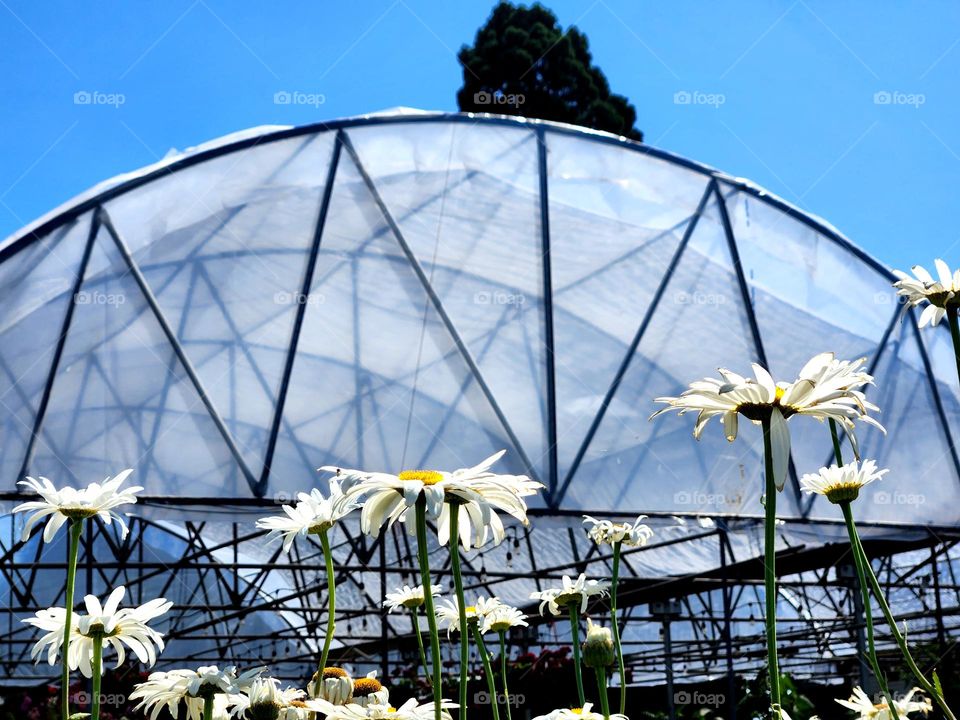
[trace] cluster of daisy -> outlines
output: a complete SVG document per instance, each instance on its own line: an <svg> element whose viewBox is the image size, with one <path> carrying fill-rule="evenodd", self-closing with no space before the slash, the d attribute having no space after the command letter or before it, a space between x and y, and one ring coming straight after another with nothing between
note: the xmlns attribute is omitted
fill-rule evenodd
<svg viewBox="0 0 960 720"><path fill-rule="evenodd" d="M146 712L150 720L156 720L165 709L174 717L179 717L181 707L189 720L201 720L205 706L209 701L214 720L227 720L247 718L254 720L310 720L318 713L330 719L390 718L396 720L423 720L434 717L434 704L409 700L396 709L390 705L389 690L378 681L373 673L354 680L345 669L334 667L324 668L319 695L293 687L285 687L277 679L264 675L266 668L257 668L238 674L235 666L220 670L215 665L191 670L179 670L152 673L146 682L139 684L131 695L131 700L139 701L136 709ZM440 714L449 720L446 703Z"/></svg>
<svg viewBox="0 0 960 720"><path fill-rule="evenodd" d="M84 597L84 612L75 612L73 592L80 536L85 522L98 518L107 525L117 522L122 539L128 534L128 526L117 508L137 503L136 494L144 488L137 486L121 487L133 470L128 469L100 483L95 482L82 489L70 487L58 488L47 478L28 478L20 483L41 498L23 503L14 508L14 513L30 513L24 525L22 539L27 540L36 524L46 519L42 541L49 544L64 525L69 525L69 559L64 606L43 609L22 621L44 632L30 653L36 662L44 653L50 666L56 664L59 655L62 668L61 715L69 718L69 678L72 671L78 670L86 677L93 679L93 687L97 690L103 673L104 650L115 652L117 668L123 663L128 649L144 664L153 666L164 647L163 635L149 624L169 611L173 604L163 598L154 599L137 606L120 608L127 588L120 586L111 591L103 604L95 595L89 594ZM93 716L99 715L99 696L96 690L93 702Z"/></svg>
<svg viewBox="0 0 960 720"><path fill-rule="evenodd" d="M705 426L713 417L721 417L727 440L735 441L741 416L763 429L767 487L764 497L767 530L764 551L769 677L777 678L775 599L776 595L775 550L776 492L783 489L790 461L789 419L803 414L830 425L836 464L802 476L799 481L801 491L825 496L828 501L841 507L848 530L865 603L871 603L870 593L882 593L868 559L864 554L852 515L851 503L858 498L862 488L882 478L888 471L879 469L874 460L861 460L855 429L860 422L886 432L870 414L880 410L865 397L864 390L874 379L864 368L866 358L843 362L830 353L822 353L810 359L793 382L777 382L761 364L753 364L753 377L744 377L724 368L719 370L720 377L694 381L680 396L655 398L666 406L650 417L672 410L698 413L693 435L698 441ZM960 373L960 329L957 318L960 301L960 270L952 275L945 263L937 260L938 281L920 267L914 267L915 280L900 272L895 284L909 309L929 302L920 317L919 326L938 323L945 315L950 319ZM892 697L877 663L871 626L869 657L885 700L883 705L866 704L862 691L840 704L863 713L860 717L889 718ZM880 605L903 655L911 661L909 649L886 602L880 597ZM941 694L912 663L908 662L924 690L932 694L946 714L952 717ZM590 517L586 519L595 524L590 536L598 542L609 541L611 529ZM843 463L838 427L843 429L856 460ZM787 717L779 705L779 690L776 682L771 683L771 700L775 715ZM924 709L908 700L899 715Z"/></svg>

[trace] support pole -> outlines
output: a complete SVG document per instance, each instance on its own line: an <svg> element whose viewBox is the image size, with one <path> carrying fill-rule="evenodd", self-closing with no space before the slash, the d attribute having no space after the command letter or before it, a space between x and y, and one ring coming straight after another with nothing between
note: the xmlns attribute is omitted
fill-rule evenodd
<svg viewBox="0 0 960 720"><path fill-rule="evenodd" d="M676 720L676 711L674 701L674 689L673 664L672 643L670 623L670 619L664 619L662 623L662 631L664 644L665 658L665 669L669 720Z"/></svg>

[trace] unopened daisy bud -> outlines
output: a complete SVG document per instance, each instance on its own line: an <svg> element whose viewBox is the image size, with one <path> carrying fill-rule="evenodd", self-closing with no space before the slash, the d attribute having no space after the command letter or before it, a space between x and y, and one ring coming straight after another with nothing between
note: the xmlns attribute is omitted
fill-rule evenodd
<svg viewBox="0 0 960 720"><path fill-rule="evenodd" d="M327 667L323 669L322 679L319 686L319 693L315 695L317 684L317 673L314 673L309 686L310 695L326 701L334 705L344 705L351 701L353 690L353 681L345 670L338 667Z"/></svg>
<svg viewBox="0 0 960 720"><path fill-rule="evenodd" d="M588 618L587 634L583 646L583 664L591 668L602 668L612 666L615 661L615 651L610 629L595 624Z"/></svg>
<svg viewBox="0 0 960 720"><path fill-rule="evenodd" d="M353 698L351 702L366 708L370 705L377 705L386 706L389 702L389 690L380 683L376 678L376 671L370 673L364 678L357 679L353 683Z"/></svg>

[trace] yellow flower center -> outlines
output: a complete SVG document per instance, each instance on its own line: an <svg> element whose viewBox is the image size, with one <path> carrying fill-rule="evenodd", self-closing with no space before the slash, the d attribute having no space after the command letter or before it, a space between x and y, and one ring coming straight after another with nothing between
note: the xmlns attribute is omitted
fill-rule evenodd
<svg viewBox="0 0 960 720"><path fill-rule="evenodd" d="M323 679L334 678L342 678L348 676L346 672L342 669L338 667L325 667L323 671Z"/></svg>
<svg viewBox="0 0 960 720"><path fill-rule="evenodd" d="M382 686L380 682L374 678L362 678L354 681L354 696L363 696L375 693L381 690Z"/></svg>
<svg viewBox="0 0 960 720"><path fill-rule="evenodd" d="M778 402L782 399L786 392L783 387L777 386L775 393L775 401Z"/></svg>
<svg viewBox="0 0 960 720"><path fill-rule="evenodd" d="M823 493L829 501L835 504L839 504L845 502L851 502L858 498L860 489L863 486L858 482L840 482L832 485L826 488Z"/></svg>
<svg viewBox="0 0 960 720"><path fill-rule="evenodd" d="M94 508L88 507L77 506L75 507L60 507L59 512L64 516L71 519L87 519L97 515L98 511Z"/></svg>
<svg viewBox="0 0 960 720"><path fill-rule="evenodd" d="M572 711L571 712L578 715L582 715L583 711L583 708L574 708L570 710Z"/></svg>
<svg viewBox="0 0 960 720"><path fill-rule="evenodd" d="M465 610L465 614L467 615L476 614L476 607L474 606L466 606Z"/></svg>
<svg viewBox="0 0 960 720"><path fill-rule="evenodd" d="M955 295L952 299L949 292L940 292L936 293L929 293L925 296L932 304L945 309L950 304L956 305L958 302Z"/></svg>
<svg viewBox="0 0 960 720"><path fill-rule="evenodd" d="M425 485L435 485L443 480L443 476L441 472L430 470L407 470L399 473L398 478L403 481L409 481L413 480L422 482Z"/></svg>

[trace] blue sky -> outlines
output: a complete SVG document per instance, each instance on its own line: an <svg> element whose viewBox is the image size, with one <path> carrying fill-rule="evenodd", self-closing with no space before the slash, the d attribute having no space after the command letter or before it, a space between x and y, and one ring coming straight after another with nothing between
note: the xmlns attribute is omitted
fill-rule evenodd
<svg viewBox="0 0 960 720"><path fill-rule="evenodd" d="M575 24L588 34L594 57L616 90L632 99L648 142L752 180L827 220L885 263L903 267L940 256L957 265L960 233L954 222L960 176L960 97L955 86L960 67L960 4L891 2L697 2L641 3L629 0L548 1L564 26ZM167 0L161 3L46 0L0 0L0 238L102 179L153 162L167 152L258 124L302 124L401 105L452 111L463 74L454 54L488 16L492 1L365 0L354 2L248 2L244 0ZM317 106L274 105L273 94L283 90L317 94ZM103 104L76 104L74 95L94 92ZM678 104L674 98L684 91L701 102Z"/></svg>

